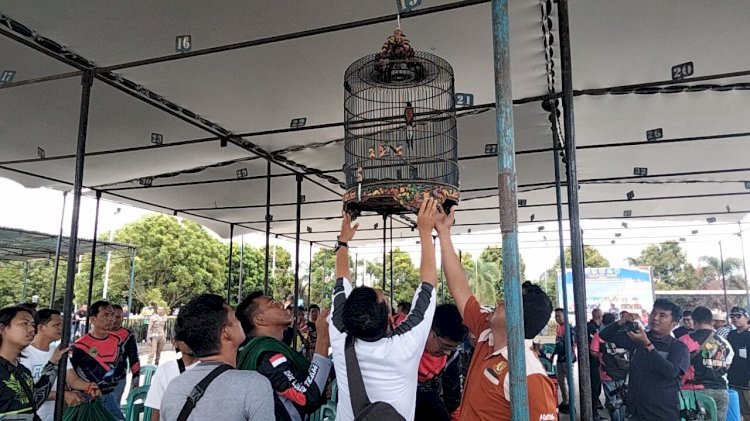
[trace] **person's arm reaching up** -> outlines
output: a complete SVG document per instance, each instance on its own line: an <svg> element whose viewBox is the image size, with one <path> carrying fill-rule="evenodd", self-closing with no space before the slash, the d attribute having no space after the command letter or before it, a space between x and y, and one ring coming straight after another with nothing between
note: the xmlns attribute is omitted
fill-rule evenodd
<svg viewBox="0 0 750 421"><path fill-rule="evenodd" d="M449 290L454 299L460 313L464 318L464 310L467 302L472 295L466 274L454 249L451 238L451 228L454 222L455 212L453 208L450 213L446 215L440 207L436 224L436 228L441 246L441 253L443 269Z"/></svg>
<svg viewBox="0 0 750 421"><path fill-rule="evenodd" d="M346 246L340 245L336 254L336 263L335 274L336 278L344 278L350 281L350 273L348 249L348 245ZM351 221L352 223L351 217L348 213L344 212L343 217L341 232L337 240L342 243L347 243L352 240L359 226L358 222L352 226Z"/></svg>
<svg viewBox="0 0 750 421"><path fill-rule="evenodd" d="M437 286L437 269L435 252L435 248L432 239L432 231L436 224L437 210L438 206L436 201L432 197L427 197L423 199L418 215L417 223L420 239L421 252L420 267L420 277L422 282L428 283L435 287Z"/></svg>

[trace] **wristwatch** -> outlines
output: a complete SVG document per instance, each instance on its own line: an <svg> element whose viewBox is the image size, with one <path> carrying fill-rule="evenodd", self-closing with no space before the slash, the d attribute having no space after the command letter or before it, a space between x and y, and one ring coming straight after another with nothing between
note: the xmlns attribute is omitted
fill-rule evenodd
<svg viewBox="0 0 750 421"><path fill-rule="evenodd" d="M345 247L348 248L348 244L349 243L338 240L337 239L337 243L334 251L337 252L341 247Z"/></svg>

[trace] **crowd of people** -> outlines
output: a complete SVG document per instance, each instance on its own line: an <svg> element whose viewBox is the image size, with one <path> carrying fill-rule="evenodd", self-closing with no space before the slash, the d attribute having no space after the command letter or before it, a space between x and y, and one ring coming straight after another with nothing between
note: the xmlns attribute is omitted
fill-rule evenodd
<svg viewBox="0 0 750 421"><path fill-rule="evenodd" d="M592 312L592 317L587 326L590 346L592 409L595 419L599 419L599 409L606 409L611 420L655 420L708 419L707 408L699 402L693 408L692 415L687 402L697 401L695 390L709 397L716 404L716 420L725 421L731 413L733 419L750 420L750 365L747 354L750 338L747 309L735 306L730 310L731 327L726 322L725 315L702 306L683 311L676 304L664 299L657 299L645 323L640 315L623 311L618 314L604 313L596 307ZM559 408L561 413L568 411L567 373L565 369L565 327L562 316L562 309L556 309L556 320L558 324L555 349L552 355L541 355L551 360L557 355L558 380L562 396ZM732 408L730 396L736 393L739 402L736 408ZM603 393L605 403L603 407L600 398Z"/></svg>
<svg viewBox="0 0 750 421"><path fill-rule="evenodd" d="M331 310L312 305L295 313L293 305L256 291L248 295L234 310L220 295L200 294L181 308L170 339L180 358L160 363L160 354L167 339L165 308L151 308L147 337L152 349L147 361L159 365L149 387L144 406L151 408L151 420L276 420L305 421L335 396L337 420L508 420L512 419L505 305L500 300L489 310L476 300L451 239L453 212L447 213L432 198L425 198L418 214L417 227L421 241L420 282L411 302L401 302L392 310L390 299L381 289L351 285L348 248L359 227L345 213L336 248L336 273ZM550 298L537 286L528 282L522 284L527 402L530 420L558 420L558 413L567 413L574 385L566 384L567 360L588 357L592 368L593 414L597 414L602 389L611 420L680 420L680 396L697 389L714 399L722 420L726 419L729 387L739 392L742 416L750 417L750 368L747 364L748 312L736 306L730 314L735 330L716 331L711 311L700 306L687 313L668 300L656 300L646 323L626 310L617 315L595 309L587 327L590 343L589 356L575 356L575 337L566 345L564 309L554 309ZM141 367L134 333L122 326L124 308L99 300L74 315L91 325L87 332L74 325L77 338L68 349L54 346L62 334L62 317L58 311L11 307L0 310L0 419L12 415L26 415L35 420L52 420L58 364L64 352L69 354L64 401L72 407L97 399L117 421L125 418L120 408L129 371L132 389L138 387ZM438 278L433 232L437 233L446 283L455 304L437 304L436 293ZM545 329L553 313L558 325L553 355L539 354L532 341ZM557 358L556 382L551 378L542 360Z"/></svg>

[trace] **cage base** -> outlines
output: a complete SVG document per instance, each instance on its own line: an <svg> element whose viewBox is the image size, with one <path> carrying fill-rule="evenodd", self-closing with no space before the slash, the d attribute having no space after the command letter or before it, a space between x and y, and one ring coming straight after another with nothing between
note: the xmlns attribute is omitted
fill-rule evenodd
<svg viewBox="0 0 750 421"><path fill-rule="evenodd" d="M345 208L348 213L355 217L366 211L387 215L417 213L426 194L436 198L448 213L453 206L458 205L460 194L458 188L442 184L419 182L386 182L358 186L348 189L343 198Z"/></svg>

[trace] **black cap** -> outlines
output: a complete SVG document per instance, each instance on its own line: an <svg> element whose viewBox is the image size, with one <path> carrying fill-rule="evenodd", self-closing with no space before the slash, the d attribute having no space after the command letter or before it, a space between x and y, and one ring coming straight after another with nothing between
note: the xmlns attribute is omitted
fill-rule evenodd
<svg viewBox="0 0 750 421"><path fill-rule="evenodd" d="M735 314L747 317L749 317L748 314L747 310L744 308L735 306L735 307L732 308L730 312L730 316Z"/></svg>

